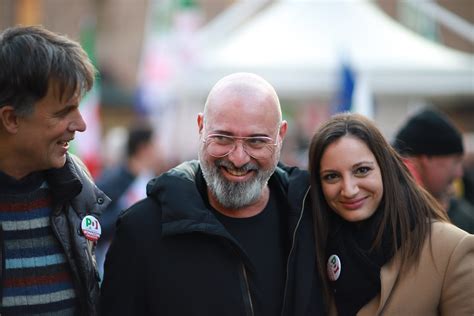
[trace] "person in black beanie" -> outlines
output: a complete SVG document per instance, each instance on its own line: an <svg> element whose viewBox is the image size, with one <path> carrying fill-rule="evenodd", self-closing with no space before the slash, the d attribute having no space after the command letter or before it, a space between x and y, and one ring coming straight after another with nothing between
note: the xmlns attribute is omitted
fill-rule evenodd
<svg viewBox="0 0 474 316"><path fill-rule="evenodd" d="M474 207L464 200L453 198L453 181L462 177L463 171L462 165L464 150L462 136L460 132L444 113L428 108L417 113L408 119L395 136L393 146L404 159L405 163L418 183L434 196L448 212L451 221L457 226L469 232L474 234Z"/></svg>

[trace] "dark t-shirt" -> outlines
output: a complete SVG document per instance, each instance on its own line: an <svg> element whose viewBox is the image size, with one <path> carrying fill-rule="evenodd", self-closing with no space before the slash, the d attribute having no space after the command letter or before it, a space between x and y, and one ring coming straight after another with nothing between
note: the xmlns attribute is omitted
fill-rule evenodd
<svg viewBox="0 0 474 316"><path fill-rule="evenodd" d="M270 182L270 195L269 200L264 210L255 216L247 218L234 218L228 217L214 210L217 217L229 232L240 244L248 256L254 267L254 271L248 271L249 275L249 284L255 309L258 315L280 315L286 274L286 264L288 239L285 212L286 203L283 197L285 196L283 192L279 192L278 186L272 186Z"/></svg>

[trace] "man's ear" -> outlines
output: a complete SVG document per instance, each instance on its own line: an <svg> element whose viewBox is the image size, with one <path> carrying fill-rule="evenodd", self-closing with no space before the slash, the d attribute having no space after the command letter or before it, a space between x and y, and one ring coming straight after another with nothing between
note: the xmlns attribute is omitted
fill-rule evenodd
<svg viewBox="0 0 474 316"><path fill-rule="evenodd" d="M279 135L282 142L285 137L287 131L288 125L287 121L283 120L281 123L279 131Z"/></svg>
<svg viewBox="0 0 474 316"><path fill-rule="evenodd" d="M204 126L204 115L203 113L199 113L197 119L197 121L199 133L201 133Z"/></svg>
<svg viewBox="0 0 474 316"><path fill-rule="evenodd" d="M17 133L19 125L19 118L15 112L15 109L11 106L7 105L0 108L0 123L5 130L10 133L15 134Z"/></svg>

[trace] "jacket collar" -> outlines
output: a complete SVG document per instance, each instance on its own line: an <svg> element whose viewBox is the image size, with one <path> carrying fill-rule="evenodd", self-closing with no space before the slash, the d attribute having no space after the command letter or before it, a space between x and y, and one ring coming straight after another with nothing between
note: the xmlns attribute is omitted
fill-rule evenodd
<svg viewBox="0 0 474 316"><path fill-rule="evenodd" d="M61 205L70 203L74 210L81 218L89 214L99 217L103 210L110 203L110 199L101 191L96 187L82 162L75 156L71 154L67 154L65 165L61 168L57 169L51 169L46 172L46 178L56 204ZM57 208L55 212L60 212L62 208Z"/></svg>
<svg viewBox="0 0 474 316"><path fill-rule="evenodd" d="M183 233L197 231L201 231L213 234L222 234L226 237L230 237L221 224L210 210L208 205L202 197L199 187L200 184L198 180L200 169L199 162L196 160L183 163L149 182L147 186L147 195L152 197L158 200L162 207L163 225L163 234ZM289 216L289 227L291 232L296 227L299 216L302 211L302 205L300 205L303 200L309 185L309 177L306 172L295 168L289 168L279 163L272 178L288 192L290 208L288 212Z"/></svg>
<svg viewBox="0 0 474 316"><path fill-rule="evenodd" d="M61 204L73 198L79 194L82 190L82 184L79 177L76 167L69 153L66 158L66 163L62 168L56 169L51 169L46 172L46 177L48 184L51 189L55 201L57 201Z"/></svg>
<svg viewBox="0 0 474 316"><path fill-rule="evenodd" d="M162 210L163 228L163 234L168 235L200 231L210 234L220 235L224 237L232 239L223 226L209 209L200 193L196 179L200 167L198 161L194 161L186 162L174 168L160 176L150 181L147 186L147 195L156 199L160 202Z"/></svg>
<svg viewBox="0 0 474 316"><path fill-rule="evenodd" d="M200 167L197 159L183 163L149 182L147 186L147 195L158 201L162 210L162 232L164 236L196 232L200 232L225 238L234 244L238 245L237 241L231 236L209 208L199 189L199 180ZM307 172L294 168L288 168L280 164L272 177L289 195L288 226L291 239L294 239L294 231L298 224L303 207L302 203L309 185L309 179ZM237 247L239 251L244 251Z"/></svg>

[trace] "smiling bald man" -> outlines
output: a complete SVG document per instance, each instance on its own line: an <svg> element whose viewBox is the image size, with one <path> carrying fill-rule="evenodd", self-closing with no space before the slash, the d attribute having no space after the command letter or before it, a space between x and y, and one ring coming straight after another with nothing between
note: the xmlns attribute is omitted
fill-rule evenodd
<svg viewBox="0 0 474 316"><path fill-rule="evenodd" d="M250 73L236 73L223 78L211 89L202 113L197 115L200 143L198 154L200 160L186 162L153 180L148 185L148 197L126 211L120 220L115 238L107 257L102 292L102 310L105 315L125 314L170 315L323 315L321 293L315 270L315 260L312 221L308 198L309 185L307 172L285 166L279 162L281 148L287 129L287 122L283 120L279 100L274 88L261 77Z"/></svg>

